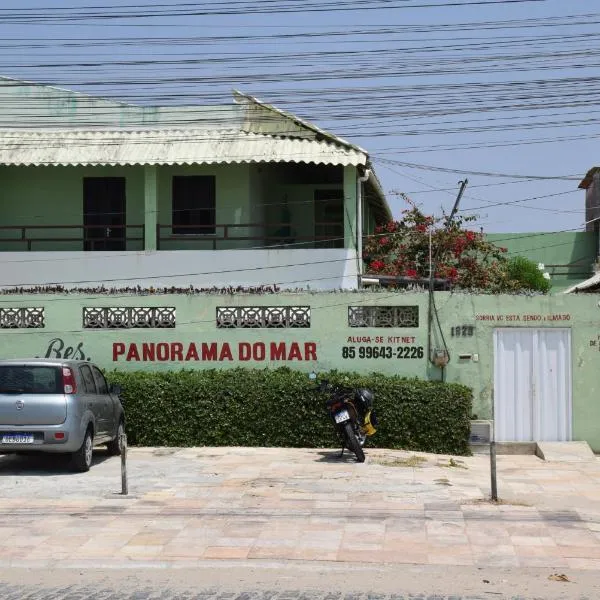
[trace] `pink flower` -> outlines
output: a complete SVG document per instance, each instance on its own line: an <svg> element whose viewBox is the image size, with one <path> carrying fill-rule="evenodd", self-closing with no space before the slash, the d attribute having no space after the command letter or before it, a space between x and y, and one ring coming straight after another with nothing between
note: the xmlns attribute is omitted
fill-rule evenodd
<svg viewBox="0 0 600 600"><path fill-rule="evenodd" d="M382 270L384 268L385 264L383 261L379 260L374 260L371 264L370 266L373 271L378 272Z"/></svg>

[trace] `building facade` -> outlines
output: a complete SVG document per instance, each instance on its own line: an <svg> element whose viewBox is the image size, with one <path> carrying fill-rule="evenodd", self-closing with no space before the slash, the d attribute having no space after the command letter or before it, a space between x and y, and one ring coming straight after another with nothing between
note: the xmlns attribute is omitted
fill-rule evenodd
<svg viewBox="0 0 600 600"><path fill-rule="evenodd" d="M600 405L597 401L600 385L597 375L600 364L599 304L595 295L508 296L476 295L436 292L436 303L440 325L429 332L427 294L418 292L340 292L240 294L100 294L4 295L0 297L0 331L3 341L0 355L4 358L27 356L89 358L108 370L167 370L245 367L252 368L290 367L308 372L331 370L386 374L463 383L474 390L474 418L494 420L499 441L586 440L594 450L600 451ZM445 349L451 358L444 369L434 366L427 357Z"/></svg>
<svg viewBox="0 0 600 600"><path fill-rule="evenodd" d="M430 319L430 296L422 291L361 290L361 239L392 217L366 151L291 115L238 92L232 105L221 107L136 107L40 86L0 79L0 351L0 358L40 356L91 359L106 369L153 370L288 366L302 370L371 372L464 383L474 389L474 418L494 421L499 441L584 440L600 452L600 406L596 401L600 338L597 296L559 293L592 275L598 247L598 231L489 235L491 241L545 265L554 283L550 296L497 296L435 291L437 319ZM450 358L443 368L431 362L434 357Z"/></svg>
<svg viewBox="0 0 600 600"><path fill-rule="evenodd" d="M101 282L155 287L190 286L201 287L272 284L282 288L353 289L358 287L362 236L392 215L365 150L300 119L238 92L232 105L201 107L139 107L110 102L64 90L0 79L0 253L0 286L55 285L76 286Z"/></svg>

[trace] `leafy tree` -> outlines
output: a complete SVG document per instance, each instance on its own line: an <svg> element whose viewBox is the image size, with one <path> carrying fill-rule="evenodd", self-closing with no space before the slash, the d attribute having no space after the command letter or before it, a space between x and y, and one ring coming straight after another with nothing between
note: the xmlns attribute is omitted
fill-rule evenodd
<svg viewBox="0 0 600 600"><path fill-rule="evenodd" d="M433 261L433 277L447 279L456 287L497 292L515 291L525 289L547 292L550 286L535 264L521 256L518 261L506 259L507 248L497 246L487 240L483 233L470 230L465 226L477 218L458 216L449 223L447 218L437 219L426 215L407 198L410 207L403 211L401 221L392 221L375 229L375 233L365 245L364 254L368 272L380 275L402 276L412 278L428 278L430 273L430 238ZM532 267L539 272L539 277L533 273Z"/></svg>

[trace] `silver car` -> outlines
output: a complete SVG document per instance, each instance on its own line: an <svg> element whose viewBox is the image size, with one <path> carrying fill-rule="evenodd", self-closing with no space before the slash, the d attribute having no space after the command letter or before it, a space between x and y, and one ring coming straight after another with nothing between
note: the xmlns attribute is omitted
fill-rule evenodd
<svg viewBox="0 0 600 600"><path fill-rule="evenodd" d="M109 387L101 371L92 363L84 361L53 359L28 359L24 360L0 360L0 453L31 453L36 452L70 454L72 467L78 471L88 471L92 463L93 446L106 444L110 454L117 455L121 453L122 435L124 431L124 411L119 397L120 389L115 386Z"/></svg>

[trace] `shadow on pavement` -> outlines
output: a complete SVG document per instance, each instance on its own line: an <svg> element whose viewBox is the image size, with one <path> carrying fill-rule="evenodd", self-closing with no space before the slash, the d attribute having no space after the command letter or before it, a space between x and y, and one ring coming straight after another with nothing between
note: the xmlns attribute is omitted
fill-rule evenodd
<svg viewBox="0 0 600 600"><path fill-rule="evenodd" d="M343 464L348 463L357 463L356 457L349 451L347 449L341 457L341 450L337 449L328 451L324 451L318 452L319 457L316 462L339 463Z"/></svg>
<svg viewBox="0 0 600 600"><path fill-rule="evenodd" d="M49 476L72 473L73 475L78 474L70 468L70 456L65 454L35 453L28 454L23 452L22 454L0 454L0 475L41 476ZM107 449L94 449L93 460L91 469L110 458Z"/></svg>

